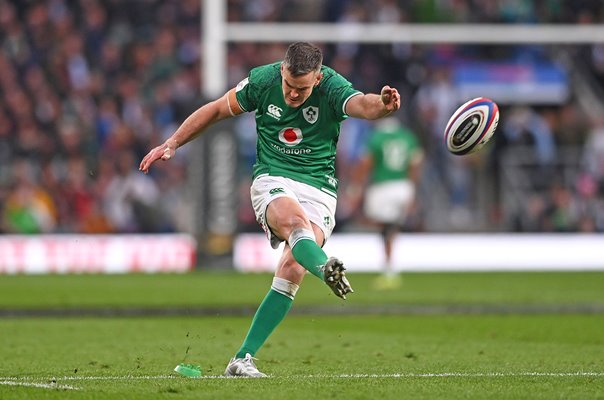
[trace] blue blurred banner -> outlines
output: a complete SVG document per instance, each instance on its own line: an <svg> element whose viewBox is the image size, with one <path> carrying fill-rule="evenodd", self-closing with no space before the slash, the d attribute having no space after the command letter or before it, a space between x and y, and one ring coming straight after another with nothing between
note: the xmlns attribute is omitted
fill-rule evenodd
<svg viewBox="0 0 604 400"><path fill-rule="evenodd" d="M454 66L453 71L453 82L458 90L461 99L476 97L489 97L501 104L562 104L566 102L570 94L569 85L569 79L566 72L560 67L552 63L544 62L529 64L522 64L507 62L465 62Z"/></svg>

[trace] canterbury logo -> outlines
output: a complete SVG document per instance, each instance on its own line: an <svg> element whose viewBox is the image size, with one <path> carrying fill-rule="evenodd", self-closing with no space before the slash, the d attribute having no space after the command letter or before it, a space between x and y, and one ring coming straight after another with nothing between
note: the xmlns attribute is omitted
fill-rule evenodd
<svg viewBox="0 0 604 400"><path fill-rule="evenodd" d="M269 115L278 120L281 118L282 108L276 106L272 104L270 104L267 111Z"/></svg>
<svg viewBox="0 0 604 400"><path fill-rule="evenodd" d="M274 188L269 191L270 196L271 195L274 195L280 193L284 193L285 191L284 189L279 187L280 188Z"/></svg>

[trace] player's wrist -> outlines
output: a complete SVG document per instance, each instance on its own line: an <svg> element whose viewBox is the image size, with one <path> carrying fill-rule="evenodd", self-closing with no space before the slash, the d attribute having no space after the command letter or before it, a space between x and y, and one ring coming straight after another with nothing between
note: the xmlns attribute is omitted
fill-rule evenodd
<svg viewBox="0 0 604 400"><path fill-rule="evenodd" d="M165 143L166 147L171 149L176 150L179 146L178 142L174 139L172 138L168 138Z"/></svg>

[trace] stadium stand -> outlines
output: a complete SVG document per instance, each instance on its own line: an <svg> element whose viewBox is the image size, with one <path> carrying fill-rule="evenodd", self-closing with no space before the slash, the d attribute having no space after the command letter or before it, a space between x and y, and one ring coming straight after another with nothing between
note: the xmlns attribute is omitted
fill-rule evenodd
<svg viewBox="0 0 604 400"><path fill-rule="evenodd" d="M138 161L151 145L161 142L200 102L200 57L207 56L200 53L200 0L167 1L153 0L130 2L126 8L117 0L64 0L16 2L0 0L0 231L6 233L116 233L192 231L190 196L187 189L187 161L192 155L184 149L181 156L146 175L137 171ZM416 229L431 231L604 231L604 124L583 108L571 77L578 72L601 104L604 72L604 48L601 44L578 46L476 46L385 44L381 45L325 44L325 63L344 73L361 90L378 90L381 82L393 82L406 100L400 118L420 133L428 156L422 191L425 201ZM228 2L228 20L234 22L349 22L562 23L585 24L604 22L604 5L598 1L574 1L572 7L561 1L482 2L469 0L432 2L311 0L268 0L256 1L232 0ZM573 61L563 67L572 91L564 102L543 105L537 101L502 104L502 122L493 147L475 157L457 158L444 154L440 136L442 125L457 103L452 66L467 60L557 65L564 54ZM341 182L340 229L355 229L357 214L346 207L346 173L357 159L370 125L350 120L343 128L339 165ZM283 54L284 44L239 43L228 46L229 85L234 85L255 65L277 60ZM240 215L242 229L258 229L250 219L247 194L242 190ZM244 117L236 125L240 140L252 140ZM245 168L252 154L242 153L240 162Z"/></svg>

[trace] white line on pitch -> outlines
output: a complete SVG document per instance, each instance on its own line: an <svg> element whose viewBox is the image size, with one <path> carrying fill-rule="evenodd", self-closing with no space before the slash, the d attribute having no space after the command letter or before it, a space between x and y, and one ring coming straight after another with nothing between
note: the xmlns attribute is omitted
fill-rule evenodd
<svg viewBox="0 0 604 400"><path fill-rule="evenodd" d="M464 377L470 378L493 377L604 377L604 372L597 372L582 371L578 372L525 372L511 373L501 372L479 373L448 372L438 373L404 373L382 374L360 374L312 375L270 376L268 378L279 379L386 379L415 378L431 378ZM29 382L46 380L63 381L92 381L96 380L101 381L138 380L164 380L182 378L176 375L158 375L154 376L144 375L140 376L132 375L126 375L122 376L66 376L57 378L13 377L0 377L0 384L6 382ZM231 379L220 375L207 375L195 379ZM48 384L49 387L59 387L55 384Z"/></svg>
<svg viewBox="0 0 604 400"><path fill-rule="evenodd" d="M63 385L51 383L42 383L22 381L12 380L0 380L0 385L2 385L32 387L48 389L74 390L78 390L80 389L69 385Z"/></svg>

